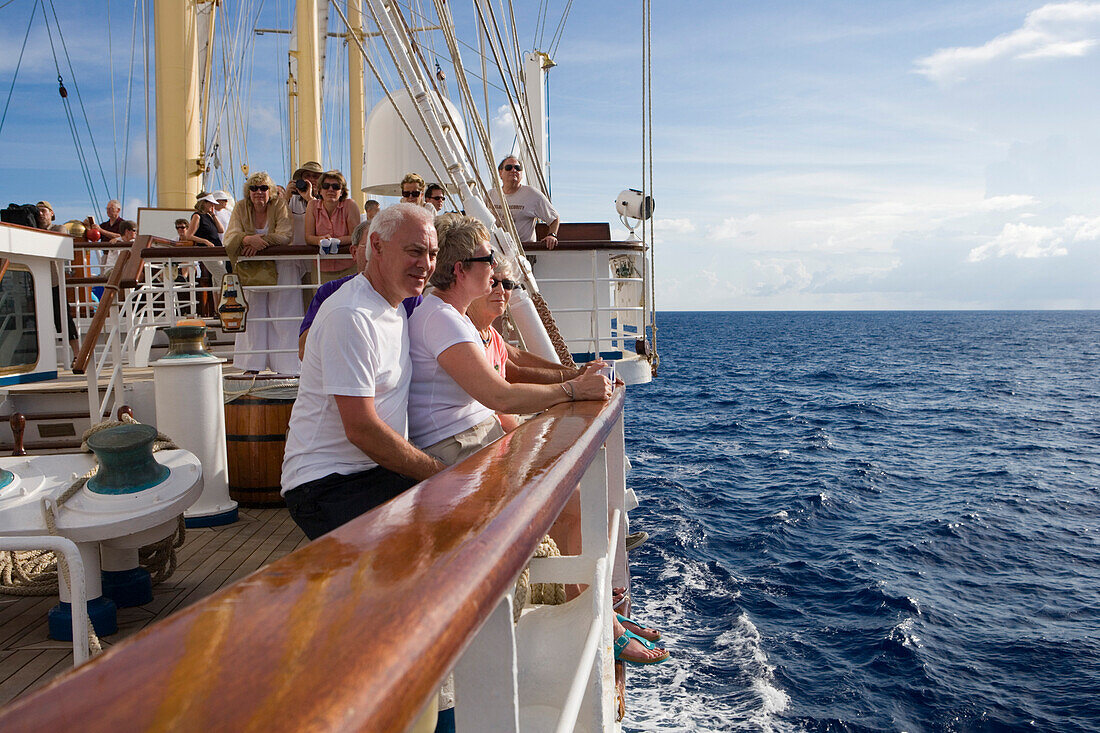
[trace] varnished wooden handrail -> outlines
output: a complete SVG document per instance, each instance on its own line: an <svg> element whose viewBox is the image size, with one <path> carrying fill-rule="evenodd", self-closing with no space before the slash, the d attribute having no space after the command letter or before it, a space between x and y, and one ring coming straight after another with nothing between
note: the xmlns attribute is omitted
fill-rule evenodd
<svg viewBox="0 0 1100 733"><path fill-rule="evenodd" d="M114 646L99 657L0 711L0 730L152 731L271 730L345 731L404 731L512 584L563 507L621 415L625 393L619 387L609 403L581 402L558 405L456 466L420 484L395 499L234 584Z"/></svg>
<svg viewBox="0 0 1100 733"><path fill-rule="evenodd" d="M2 280L8 268L9 264L9 260L6 258L0 258L0 280Z"/></svg>
<svg viewBox="0 0 1100 733"><path fill-rule="evenodd" d="M137 236L129 250L122 250L100 297L99 304L87 332L83 338L79 352L74 360L72 371L77 374L83 374L92 355L99 336L110 313L111 307L117 298L121 282L128 280L134 280L140 271L142 263L139 253L146 247L153 238L148 235Z"/></svg>

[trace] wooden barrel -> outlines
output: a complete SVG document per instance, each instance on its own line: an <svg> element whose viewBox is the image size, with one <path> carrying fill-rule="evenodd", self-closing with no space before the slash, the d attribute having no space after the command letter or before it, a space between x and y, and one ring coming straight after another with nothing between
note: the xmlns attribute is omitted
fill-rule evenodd
<svg viewBox="0 0 1100 733"><path fill-rule="evenodd" d="M225 404L225 413L229 495L243 506L268 507L284 505L280 492L281 467L284 455L286 436L294 398L278 398L264 397L262 390L258 395L247 394ZM243 387L247 386L240 377L227 377Z"/></svg>

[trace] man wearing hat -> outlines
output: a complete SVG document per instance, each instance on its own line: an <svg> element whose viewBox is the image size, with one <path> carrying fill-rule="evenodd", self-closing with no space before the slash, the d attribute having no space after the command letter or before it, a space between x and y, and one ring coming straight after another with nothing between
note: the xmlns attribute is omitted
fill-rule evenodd
<svg viewBox="0 0 1100 733"><path fill-rule="evenodd" d="M222 190L218 190L210 194L215 200L214 209L214 216L221 225L222 232L227 230L233 207L233 201L229 194Z"/></svg>
<svg viewBox="0 0 1100 733"><path fill-rule="evenodd" d="M64 231L60 225L55 226L53 222L55 218L55 214L51 204L47 201L38 201L36 205L38 212L38 224L41 229L53 231Z"/></svg>

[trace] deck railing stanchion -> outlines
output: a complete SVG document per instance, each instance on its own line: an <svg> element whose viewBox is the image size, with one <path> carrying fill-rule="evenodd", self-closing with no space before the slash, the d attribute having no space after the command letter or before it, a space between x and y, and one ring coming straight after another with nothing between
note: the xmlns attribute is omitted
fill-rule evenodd
<svg viewBox="0 0 1100 733"><path fill-rule="evenodd" d="M515 631L513 621L513 593L507 593L480 629L460 659L454 670L456 705L456 729L496 731L503 733L519 733L518 667Z"/></svg>

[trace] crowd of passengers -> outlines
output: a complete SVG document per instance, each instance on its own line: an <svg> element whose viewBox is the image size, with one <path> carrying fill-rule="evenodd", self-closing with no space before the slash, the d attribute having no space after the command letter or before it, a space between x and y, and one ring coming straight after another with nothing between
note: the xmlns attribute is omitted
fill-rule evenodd
<svg viewBox="0 0 1100 733"><path fill-rule="evenodd" d="M181 243L222 245L249 298L248 329L237 337L236 368L300 375L297 398L292 409L281 478L282 493L293 519L311 540L327 533L495 441L520 423L521 418L567 401L609 399L613 388L599 359L581 367L567 367L507 344L494 323L503 315L518 284L509 264L492 251L489 232L478 219L456 212L444 212L445 190L412 172L401 181L402 202L382 209L372 200L361 214L342 174L311 162L297 169L286 187L277 186L265 171L251 174L235 207L222 192L201 195L190 220L177 220ZM504 199L522 240L534 239L536 219L549 224L546 247L555 247L559 218L548 200L536 190L522 185L522 163L511 155L499 164ZM615 657L637 665L665 662L669 652L656 645L661 633L614 614ZM320 270L310 272L302 260L263 259L266 248L293 243L312 245L334 253L336 245L349 245L348 258L322 258ZM550 533L564 555L580 552L579 491L575 494ZM320 286L305 308L300 290L248 291L249 285L300 284L306 281ZM453 730L453 694L444 687L437 731ZM119 209L108 207L109 221L97 226L108 239ZM615 589L614 605L626 609L626 589ZM567 597L580 593L580 587L568 587Z"/></svg>

